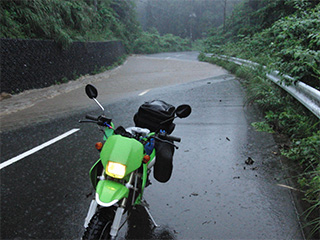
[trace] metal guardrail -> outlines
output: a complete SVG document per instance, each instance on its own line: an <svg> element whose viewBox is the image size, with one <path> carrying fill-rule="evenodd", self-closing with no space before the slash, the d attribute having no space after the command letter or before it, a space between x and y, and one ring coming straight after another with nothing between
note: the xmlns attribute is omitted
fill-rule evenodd
<svg viewBox="0 0 320 240"><path fill-rule="evenodd" d="M308 109L316 116L320 119L320 91L312 87L311 87L304 83L299 81L296 83L288 86L281 81L281 77L278 71L273 71L266 75L268 79L272 81L290 94L295 98ZM259 64L243 59L221 55L205 54L209 57L215 56L217 58L228 61L233 62L239 65L244 65L250 67L254 67L259 66ZM283 75L283 77L292 80L293 78L287 75Z"/></svg>

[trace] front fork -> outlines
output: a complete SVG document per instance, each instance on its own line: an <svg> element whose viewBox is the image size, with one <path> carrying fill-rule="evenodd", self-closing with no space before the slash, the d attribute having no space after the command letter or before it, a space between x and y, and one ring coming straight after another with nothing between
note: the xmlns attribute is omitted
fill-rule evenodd
<svg viewBox="0 0 320 240"><path fill-rule="evenodd" d="M147 202L143 199L143 192L146 185L148 173L148 166L147 164L143 164L143 172L142 181L141 192L139 196L137 198L135 202L134 202L136 191L137 193L137 178L137 174L132 173L127 184L126 183L127 188L134 189L133 194L132 203L131 203L133 206L139 204L143 206L148 214L154 225L154 227L158 227L161 226L157 224L149 211ZM110 233L111 239L115 239L117 235L120 228L121 219L126 207L127 199L128 198L124 198L121 204L117 209L111 229ZM135 175L135 184L136 185L132 186L132 183L134 176Z"/></svg>
<svg viewBox="0 0 320 240"><path fill-rule="evenodd" d="M117 208L113 222L112 226L111 227L110 233L111 239L115 239L115 238L117 235L120 228L121 221L122 217L123 214L125 209L125 205L127 200L125 197L122 201L122 202L121 206Z"/></svg>
<svg viewBox="0 0 320 240"><path fill-rule="evenodd" d="M115 238L117 235L120 228L120 227L122 216L125 210L127 201L127 198L123 198L120 205L117 209L115 215L111 228L110 233L111 239L115 239ZM132 172L130 176L129 180L126 184L126 187L129 189L134 189L134 194L136 191L133 185L132 186L134 176L134 172Z"/></svg>
<svg viewBox="0 0 320 240"><path fill-rule="evenodd" d="M131 173L129 180L126 184L126 188L133 189L133 199L131 204L134 206L134 205L141 204L145 209L153 223L155 227L159 227L159 226L155 221L150 212L147 206L149 205L146 202L142 197L143 195L143 191L146 185L148 172L148 168L147 164L143 164L143 172L142 181L141 192L140 194L134 202L135 196L137 192L137 181L138 176L137 174ZM123 198L120 205L119 206L116 211L114 219L111 227L110 234L111 238L114 239L117 235L120 228L121 220L127 204L127 198ZM87 227L91 219L95 213L97 209L98 205L96 201L97 200L92 200L85 222L84 226ZM135 185L133 186L132 184L134 181Z"/></svg>
<svg viewBox="0 0 320 240"><path fill-rule="evenodd" d="M96 212L98 205L95 199L93 199L90 204L90 205L87 215L85 219L84 227L87 228L89 224L90 221Z"/></svg>

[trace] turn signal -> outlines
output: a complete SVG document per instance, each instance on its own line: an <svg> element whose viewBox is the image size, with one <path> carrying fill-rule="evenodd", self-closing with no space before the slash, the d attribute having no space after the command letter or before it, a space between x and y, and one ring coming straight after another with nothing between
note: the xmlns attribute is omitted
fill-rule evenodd
<svg viewBox="0 0 320 240"><path fill-rule="evenodd" d="M101 151L102 147L103 147L103 143L102 142L98 142L95 144L95 148L100 151Z"/></svg>
<svg viewBox="0 0 320 240"><path fill-rule="evenodd" d="M150 156L149 155L145 155L143 159L144 164L145 163L148 163L150 160Z"/></svg>

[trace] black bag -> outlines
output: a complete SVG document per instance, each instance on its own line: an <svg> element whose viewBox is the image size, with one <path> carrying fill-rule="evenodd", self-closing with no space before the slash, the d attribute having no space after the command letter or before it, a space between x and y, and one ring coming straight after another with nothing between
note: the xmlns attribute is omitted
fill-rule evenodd
<svg viewBox="0 0 320 240"><path fill-rule="evenodd" d="M135 124L137 127L146 128L152 132L156 132L160 130L165 130L170 135L173 131L176 125L173 123L175 112L175 107L161 100L152 100L154 101L146 102L142 105L141 105L137 113L135 114L134 119ZM160 123L165 122L162 124Z"/></svg>
<svg viewBox="0 0 320 240"><path fill-rule="evenodd" d="M173 168L173 160L174 148L171 144L158 141L157 140L155 145L156 153L156 159L153 171L154 173L154 178L158 181L164 183L170 180Z"/></svg>

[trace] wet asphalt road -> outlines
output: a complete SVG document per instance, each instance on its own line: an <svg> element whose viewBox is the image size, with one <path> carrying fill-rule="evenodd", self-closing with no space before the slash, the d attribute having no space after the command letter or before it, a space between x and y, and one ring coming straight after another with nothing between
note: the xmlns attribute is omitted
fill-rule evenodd
<svg viewBox="0 0 320 240"><path fill-rule="evenodd" d="M186 103L192 105L193 111L189 118L176 120L176 128L173 135L183 138L175 154L173 175L169 182L162 184L151 178L152 184L145 190L145 197L150 205L150 210L160 227L154 230L144 210L139 207L119 234L119 239L153 239L157 238L168 239L303 239L289 190L277 184L286 184L276 144L270 134L255 132L249 123L259 120L259 114L253 109L244 107L244 92L239 83L232 75L226 74L220 76L178 85L153 89L141 96L133 96L125 97L110 104L102 102L115 124L127 127L133 125L132 117L143 102L152 99L162 99L174 105ZM101 139L101 134L94 125L76 123L87 114L100 114L95 102L88 100L88 108L53 120L6 132L1 133L1 162L11 158L74 128L81 128L78 132L1 170L1 239L79 239L83 232L83 222L93 194L88 177L88 170L99 156L93 144ZM245 164L249 156L254 160L253 166ZM154 57L174 57L174 55L155 55Z"/></svg>

